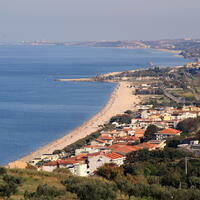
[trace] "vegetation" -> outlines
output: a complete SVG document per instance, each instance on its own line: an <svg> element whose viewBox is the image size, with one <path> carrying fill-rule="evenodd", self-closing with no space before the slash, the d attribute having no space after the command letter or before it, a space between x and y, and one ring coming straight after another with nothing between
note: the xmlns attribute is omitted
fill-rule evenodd
<svg viewBox="0 0 200 200"><path fill-rule="evenodd" d="M7 169L3 168L6 170L6 174L0 175L0 199L21 200L25 198L26 196L26 199L31 199L38 200L40 199L45 200L43 199L48 200L49 198L47 194L46 195L47 191L55 189L56 190L61 191L65 190L65 187L60 182L66 179L70 176L70 174L64 170L56 171L51 173L47 172L40 172L33 169ZM61 196L56 196L49 199L53 199L57 200L58 199L63 200L76 198L76 195L68 192L64 192L66 193ZM41 191L45 191L43 195L42 196ZM7 186L9 182L10 187ZM4 180L8 182L7 184Z"/></svg>
<svg viewBox="0 0 200 200"><path fill-rule="evenodd" d="M171 148L166 148L162 151L160 150L150 151L146 150L142 150L135 152L130 153L127 158L124 166L120 167L107 165L100 167L96 174L114 182L117 186L118 190L129 198L138 198L154 200L166 200L170 199L181 200L179 199L188 200L198 200L200 196L200 187L199 182L200 178L200 174L198 171L200 168L200 161L195 158L191 153L187 153L183 151L177 149ZM185 174L185 165L184 160L186 155L187 156L194 159L188 160L188 175Z"/></svg>
<svg viewBox="0 0 200 200"><path fill-rule="evenodd" d="M150 140L155 139L155 133L160 130L159 129L156 125L153 124L150 124L147 128L144 134L144 140L146 141Z"/></svg>
<svg viewBox="0 0 200 200"><path fill-rule="evenodd" d="M12 195L16 194L18 190L18 186L22 183L22 179L19 177L14 176L10 175L7 174L7 170L6 169L1 167L0 169L1 173L0 175L3 177L1 177L2 181L0 185L0 197L2 197L4 199L9 199L11 195Z"/></svg>
<svg viewBox="0 0 200 200"><path fill-rule="evenodd" d="M116 123L122 124L127 123L125 124L130 124L131 122L132 116L128 114L124 114L122 115L118 115L111 118L109 123L118 122Z"/></svg>
<svg viewBox="0 0 200 200"><path fill-rule="evenodd" d="M32 200L30 199L37 200L52 200L56 198L57 197L59 197L65 195L65 193L66 193L64 189L63 190L59 189L55 188L57 187L52 186L52 187L47 185L47 184L43 185L39 185L36 190L35 192L31 192L25 191L24 195L24 199L27 200Z"/></svg>
<svg viewBox="0 0 200 200"><path fill-rule="evenodd" d="M67 191L74 193L75 193L80 200L113 200L117 198L117 193L116 195L117 188L115 184L102 179L97 178L93 178L75 177L69 177L67 180L63 181L63 185L65 186Z"/></svg>
<svg viewBox="0 0 200 200"><path fill-rule="evenodd" d="M65 200L69 199L80 200L117 200L121 199L144 200L166 200L170 199L179 200L199 200L200 194L200 160L196 158L193 154L174 148L167 148L160 150L149 151L144 149L139 151L129 153L125 163L123 166L119 167L113 164L106 164L98 169L95 176L91 177L82 177L72 176L66 169L60 169L51 173L45 172L39 172L33 169L19 170L15 169L11 170L10 169L0 168L3 173L0 175L0 189L4 185L11 184L16 186L14 187L4 187L0 194L5 199L14 199L18 200L22 199L33 200ZM185 173L185 157L191 158L188 161L188 174Z"/></svg>
<svg viewBox="0 0 200 200"><path fill-rule="evenodd" d="M160 88L152 89L148 89L150 88L146 89L136 89L135 92L136 95L163 95L163 90L161 90Z"/></svg>
<svg viewBox="0 0 200 200"><path fill-rule="evenodd" d="M176 128L184 133L189 134L187 133L197 132L200 128L200 117L196 117L198 118L189 118L182 121L178 123Z"/></svg>

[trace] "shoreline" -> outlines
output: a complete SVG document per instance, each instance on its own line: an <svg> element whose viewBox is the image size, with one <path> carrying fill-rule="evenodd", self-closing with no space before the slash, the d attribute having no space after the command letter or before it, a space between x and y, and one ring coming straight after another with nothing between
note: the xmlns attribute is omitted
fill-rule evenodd
<svg viewBox="0 0 200 200"><path fill-rule="evenodd" d="M45 145L40 147L34 151L10 163L14 163L19 161L26 162L35 158L39 157L43 154L51 153L55 150L60 149L60 150L67 146L68 145L73 143L82 138L83 138L99 129L99 127L98 126L103 124L107 122L111 117L117 114L123 113L125 111L131 109L133 110L135 105L139 103L141 99L137 96L132 94L133 89L128 87L131 84L128 82L118 82L116 85L107 102L96 114L79 126L71 131L67 133L63 136Z"/></svg>

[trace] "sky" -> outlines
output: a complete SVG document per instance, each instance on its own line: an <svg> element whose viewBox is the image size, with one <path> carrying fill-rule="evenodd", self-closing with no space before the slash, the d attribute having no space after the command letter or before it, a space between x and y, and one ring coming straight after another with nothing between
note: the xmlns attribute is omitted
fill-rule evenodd
<svg viewBox="0 0 200 200"><path fill-rule="evenodd" d="M164 39L187 38L200 38L200 0L0 0L0 42L8 42L31 41L38 40L61 41L81 41L104 40L149 40Z"/></svg>

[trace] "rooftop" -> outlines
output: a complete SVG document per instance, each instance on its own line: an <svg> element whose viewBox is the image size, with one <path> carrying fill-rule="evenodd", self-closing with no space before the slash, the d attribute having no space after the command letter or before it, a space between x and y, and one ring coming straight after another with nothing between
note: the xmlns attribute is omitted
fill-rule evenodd
<svg viewBox="0 0 200 200"><path fill-rule="evenodd" d="M181 132L181 131L171 128L168 128L157 132L156 134L168 134L175 135Z"/></svg>

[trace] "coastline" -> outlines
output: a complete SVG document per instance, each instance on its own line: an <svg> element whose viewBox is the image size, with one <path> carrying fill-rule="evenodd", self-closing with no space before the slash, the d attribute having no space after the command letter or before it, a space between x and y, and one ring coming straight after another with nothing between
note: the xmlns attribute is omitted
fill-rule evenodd
<svg viewBox="0 0 200 200"><path fill-rule="evenodd" d="M154 49L156 50L164 52L173 53L174 55L172 56L179 57L183 57L183 56L179 54L183 51L179 50L175 50L163 49Z"/></svg>
<svg viewBox="0 0 200 200"><path fill-rule="evenodd" d="M23 157L20 158L13 162L12 163L20 161L25 162L41 156L43 154L51 153L55 150L58 149L62 149L68 145L73 143L82 138L83 138L99 129L99 127L98 126L103 124L107 122L111 117L117 114L123 113L125 111L130 109L133 110L135 105L139 103L141 99L137 96L132 94L133 89L129 87L127 87L131 84L127 82L119 82L111 94L110 97L104 107L92 117L81 125L73 130L67 133L63 136L43 146L28 154Z"/></svg>

